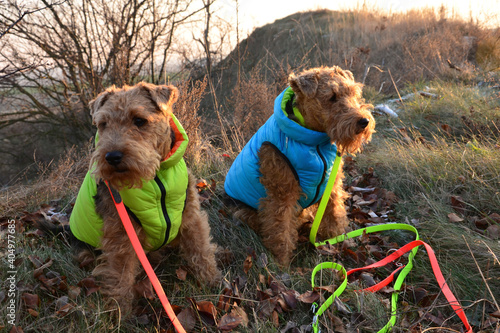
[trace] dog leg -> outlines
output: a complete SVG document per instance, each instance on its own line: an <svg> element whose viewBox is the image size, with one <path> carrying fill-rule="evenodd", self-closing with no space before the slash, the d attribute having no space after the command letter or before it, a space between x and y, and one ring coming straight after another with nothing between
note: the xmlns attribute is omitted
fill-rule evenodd
<svg viewBox="0 0 500 333"><path fill-rule="evenodd" d="M202 281L214 286L221 280L221 274L217 267L215 253L217 249L217 245L213 243L210 234L210 228L207 216L200 208L200 203L195 184L195 180L191 174L189 174L189 180L185 210L182 217L182 222L179 234L172 245L178 244L181 256L187 261L197 277Z"/></svg>
<svg viewBox="0 0 500 333"><path fill-rule="evenodd" d="M260 171L262 174L260 181L265 188L267 193L267 197L261 200L259 208L260 233L264 246L269 249L276 258L280 264L285 265L289 264L298 239L297 224L297 217L299 209L298 202L301 192L300 186L288 164L272 145L263 145L260 149L258 155L260 162Z"/></svg>
<svg viewBox="0 0 500 333"><path fill-rule="evenodd" d="M258 211L252 208L246 207L242 207L235 211L234 216L235 217L245 222L255 233L260 234L261 230L260 228L261 224L260 223Z"/></svg>
<svg viewBox="0 0 500 333"><path fill-rule="evenodd" d="M101 293L109 298L109 307L113 306L113 299L118 303L123 317L127 317L131 313L134 294L133 288L139 271L139 261L128 237L115 207L109 194L106 186L98 186L98 192L96 198L96 211L104 218L103 233L100 250L102 250L102 254L98 259L98 264L92 274L97 277L101 288ZM142 228L134 226L141 243L144 242L145 238Z"/></svg>

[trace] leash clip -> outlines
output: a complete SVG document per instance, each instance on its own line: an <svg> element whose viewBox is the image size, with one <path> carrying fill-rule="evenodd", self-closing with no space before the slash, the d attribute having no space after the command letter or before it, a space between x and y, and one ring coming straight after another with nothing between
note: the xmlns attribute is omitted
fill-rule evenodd
<svg viewBox="0 0 500 333"><path fill-rule="evenodd" d="M398 267L402 267L403 265L400 261L401 257L400 257L396 260L391 261ZM387 251L387 254L389 255L393 252L395 252L399 249L392 248Z"/></svg>
<svg viewBox="0 0 500 333"><path fill-rule="evenodd" d="M311 310L313 314L316 313L316 310L318 306L318 304L314 303L313 303L311 307ZM315 317L317 317L316 315Z"/></svg>

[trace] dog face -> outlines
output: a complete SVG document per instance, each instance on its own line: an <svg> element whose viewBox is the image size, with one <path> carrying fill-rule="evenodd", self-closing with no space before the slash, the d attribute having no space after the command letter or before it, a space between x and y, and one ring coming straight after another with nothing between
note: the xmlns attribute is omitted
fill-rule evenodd
<svg viewBox="0 0 500 333"><path fill-rule="evenodd" d="M340 152L355 153L359 151L363 144L370 141L375 127L375 121L369 109L371 105L365 104L362 95L362 85L355 82L353 75L350 71L343 70L335 66L329 68L325 67L311 69L296 75L292 74L289 78L289 83L296 96L296 103L304 118L306 127L318 131L327 133L333 143L337 144Z"/></svg>
<svg viewBox="0 0 500 333"><path fill-rule="evenodd" d="M141 187L143 182L154 178L162 160L167 156L172 142L171 131L169 123L173 105L178 97L178 89L172 86L160 86L144 83L140 83L134 86L127 86L120 88L111 87L106 90L90 103L91 113L94 125L98 128L98 141L91 159L91 166L95 166L94 172L99 179L106 180L114 187L119 190L123 188Z"/></svg>

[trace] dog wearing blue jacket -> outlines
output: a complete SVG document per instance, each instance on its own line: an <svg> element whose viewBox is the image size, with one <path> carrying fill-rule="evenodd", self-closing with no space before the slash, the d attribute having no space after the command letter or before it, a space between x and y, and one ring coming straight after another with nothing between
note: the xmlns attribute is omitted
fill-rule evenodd
<svg viewBox="0 0 500 333"><path fill-rule="evenodd" d="M313 68L289 77L289 86L275 100L273 115L267 121L255 134L245 146L232 165L226 177L225 192L239 203L235 216L243 220L261 236L263 243L277 259L280 264L286 265L290 262L298 240L298 229L306 216L314 215L324 191L335 160L345 153L359 153L364 143L370 142L375 126L375 121L369 109L371 105L364 103L362 96L362 84L355 82L352 72L335 67ZM334 237L344 232L348 222L344 203L348 196L343 187L342 162L317 235L322 238Z"/></svg>

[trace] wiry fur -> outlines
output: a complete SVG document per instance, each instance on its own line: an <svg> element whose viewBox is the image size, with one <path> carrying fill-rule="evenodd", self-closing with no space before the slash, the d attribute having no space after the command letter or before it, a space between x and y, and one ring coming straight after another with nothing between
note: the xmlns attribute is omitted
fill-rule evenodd
<svg viewBox="0 0 500 333"><path fill-rule="evenodd" d="M362 85L355 82L352 72L335 67L314 68L289 77L289 83L296 96L296 104L302 115L307 128L326 133L337 146L340 153L355 153L360 151L364 143L370 142L376 124L369 109L371 105L362 103ZM259 151L260 171L262 175L260 181L266 189L267 197L261 200L258 211L242 206L234 215L248 223L262 237L263 243L274 255L281 264L288 264L296 247L300 217L310 214L315 215L319 204L314 205L304 210L297 204L302 191L289 166L274 149L264 145ZM342 162L318 232L319 237L324 239L336 236L344 232L348 223L344 203L348 196L343 187ZM361 118L368 122L365 128L359 124Z"/></svg>
<svg viewBox="0 0 500 333"><path fill-rule="evenodd" d="M143 182L152 180L160 166L160 161L169 155L172 143L171 130L169 123L172 107L178 96L178 89L172 86L157 86L150 84L140 83L132 87L126 86L121 89L113 87L107 89L91 102L91 112L94 124L98 127L99 137L97 147L92 156L91 166L95 167L94 174L101 180L106 180L116 189L135 187L140 188ZM98 192L95 197L97 213L104 219L102 244L98 264L93 273L98 279L101 286L101 292L110 299L114 299L120 307L122 314L130 314L132 301L134 297L133 287L140 270L140 264L122 224L107 187L101 183L98 187ZM180 249L181 256L187 261L197 278L212 285L218 282L221 276L216 264L215 255L216 245L211 242L210 231L207 215L201 211L194 177L189 174L186 204L182 216L182 221L178 235L171 245ZM123 155L120 163L113 165L106 160L106 153L119 150ZM144 230L138 224L133 225L144 248L146 238ZM137 126L137 119L147 120L141 126ZM79 258L83 259L89 253L82 253Z"/></svg>

